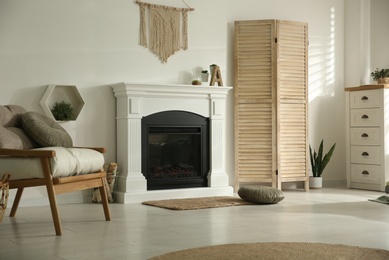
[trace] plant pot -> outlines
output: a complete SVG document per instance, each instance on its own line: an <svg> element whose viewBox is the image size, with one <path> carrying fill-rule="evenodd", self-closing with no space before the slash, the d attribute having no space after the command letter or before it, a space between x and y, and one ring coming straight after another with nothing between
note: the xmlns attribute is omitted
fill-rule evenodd
<svg viewBox="0 0 389 260"><path fill-rule="evenodd" d="M321 189L322 187L322 177L316 177L310 176L309 179L309 187L312 189Z"/></svg>
<svg viewBox="0 0 389 260"><path fill-rule="evenodd" d="M389 84L389 77L384 77L386 78L381 78L377 79L377 83L380 84Z"/></svg>
<svg viewBox="0 0 389 260"><path fill-rule="evenodd" d="M207 83L209 79L209 73L201 73L201 80L203 83Z"/></svg>

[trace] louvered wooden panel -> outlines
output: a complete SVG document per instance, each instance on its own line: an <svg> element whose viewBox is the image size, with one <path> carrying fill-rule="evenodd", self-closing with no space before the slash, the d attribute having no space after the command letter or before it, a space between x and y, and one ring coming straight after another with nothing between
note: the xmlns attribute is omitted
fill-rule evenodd
<svg viewBox="0 0 389 260"><path fill-rule="evenodd" d="M275 52L274 43L275 32L274 31L275 21L243 21L235 22L235 50L234 54L235 64L235 86L234 90L235 100L235 187L236 191L239 186L239 182L271 182L273 187L276 185L274 176L275 168L275 130L273 126L275 123L275 115L274 92L275 85L273 76L274 67L272 66Z"/></svg>
<svg viewBox="0 0 389 260"><path fill-rule="evenodd" d="M305 189L308 190L307 125L307 42L308 27L306 23L270 20L244 21L235 22L234 70L235 116L235 188L236 192L241 182L271 182L274 187L278 170L278 178L277 187L281 189L281 183L287 181L304 181Z"/></svg>
<svg viewBox="0 0 389 260"><path fill-rule="evenodd" d="M272 62L274 50L273 46L274 32L274 21L242 21L235 23L235 86L239 86L235 90L235 97L238 102L256 102L252 99L272 99Z"/></svg>
<svg viewBox="0 0 389 260"><path fill-rule="evenodd" d="M236 139L239 143L236 148L236 168L239 175L239 182L272 182L273 157L272 140L273 133L272 104L270 103L252 103L250 104L238 104L236 114Z"/></svg>
<svg viewBox="0 0 389 260"><path fill-rule="evenodd" d="M308 59L307 55L308 41L308 25L304 23L288 21L277 21L277 43L278 69L277 73L279 97L281 99L294 99L305 100L307 97L307 63Z"/></svg>
<svg viewBox="0 0 389 260"><path fill-rule="evenodd" d="M278 154L278 172L281 177L281 181L289 179L294 180L297 178L300 180L305 180L308 171L307 166L307 120L306 116L307 104L303 101L298 103L281 103L279 110L280 121L279 122L279 134L278 145L279 149Z"/></svg>
<svg viewBox="0 0 389 260"><path fill-rule="evenodd" d="M278 187L282 182L289 181L304 181L305 189L308 190L308 175L307 112L307 72L308 50L308 25L305 23L286 21L277 21L277 55L278 59L277 68L277 85L278 97L277 118L278 134L277 139L278 155Z"/></svg>

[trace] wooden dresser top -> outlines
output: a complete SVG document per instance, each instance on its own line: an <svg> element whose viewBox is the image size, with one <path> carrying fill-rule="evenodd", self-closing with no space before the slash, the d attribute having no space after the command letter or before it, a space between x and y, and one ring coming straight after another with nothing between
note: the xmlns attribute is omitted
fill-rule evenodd
<svg viewBox="0 0 389 260"><path fill-rule="evenodd" d="M345 88L345 91L354 91L367 90L380 89L385 88L389 88L389 84L376 84L374 85L361 85L361 86Z"/></svg>

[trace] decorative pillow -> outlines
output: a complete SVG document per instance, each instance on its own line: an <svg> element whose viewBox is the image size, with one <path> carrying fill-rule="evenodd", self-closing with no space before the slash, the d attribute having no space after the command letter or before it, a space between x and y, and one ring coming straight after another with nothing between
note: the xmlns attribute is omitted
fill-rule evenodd
<svg viewBox="0 0 389 260"><path fill-rule="evenodd" d="M238 194L242 199L253 202L263 204L274 204L279 202L284 199L284 196L282 191L276 188L264 186L243 186L238 190Z"/></svg>
<svg viewBox="0 0 389 260"><path fill-rule="evenodd" d="M30 149L39 147L39 145L31 138L24 132L22 128L12 127L4 127L0 125L0 148L17 149Z"/></svg>
<svg viewBox="0 0 389 260"><path fill-rule="evenodd" d="M23 107L16 105L9 105L1 106L0 104L0 148L19 149L29 149L38 147L38 144L33 141L25 132L22 128L21 120L22 116L26 111Z"/></svg>
<svg viewBox="0 0 389 260"><path fill-rule="evenodd" d="M51 146L72 147L73 143L70 136L63 127L62 127L52 119L42 114L35 112L30 111L23 114L22 119L22 125L27 134L39 144L44 147Z"/></svg>

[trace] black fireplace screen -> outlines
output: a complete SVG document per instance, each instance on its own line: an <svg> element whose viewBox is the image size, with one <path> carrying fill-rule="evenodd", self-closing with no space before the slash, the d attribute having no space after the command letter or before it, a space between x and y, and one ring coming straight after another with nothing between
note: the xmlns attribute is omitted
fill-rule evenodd
<svg viewBox="0 0 389 260"><path fill-rule="evenodd" d="M146 178L148 190L177 188L198 187L202 187L207 186L207 176L209 168L209 162L208 119L195 114L182 111L168 111L151 115L142 119L142 171Z"/></svg>
<svg viewBox="0 0 389 260"><path fill-rule="evenodd" d="M149 134L149 172L150 170L149 179L166 178L195 177L201 173L200 167L201 163L200 154L201 156L201 136L196 132L189 134L181 134L169 133L181 129L171 128L163 129L163 133L155 133L156 129L161 130L160 128L151 128Z"/></svg>

